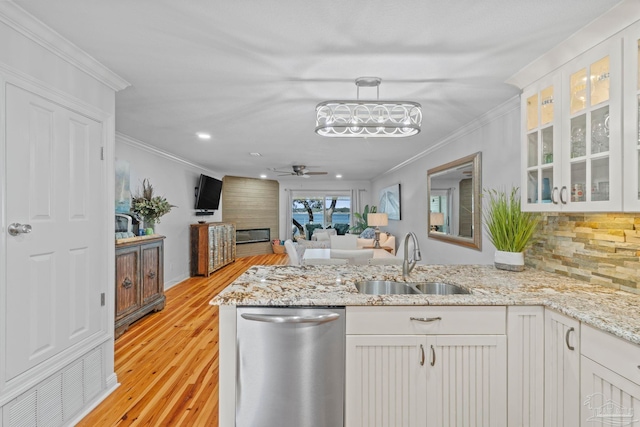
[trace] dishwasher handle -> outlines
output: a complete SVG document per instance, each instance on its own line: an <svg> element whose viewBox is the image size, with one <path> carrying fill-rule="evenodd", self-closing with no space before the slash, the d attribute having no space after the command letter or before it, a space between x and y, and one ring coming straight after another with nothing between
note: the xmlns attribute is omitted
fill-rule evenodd
<svg viewBox="0 0 640 427"><path fill-rule="evenodd" d="M337 313L329 313L312 316L288 315L257 314L246 313L242 313L241 317L247 320L274 323L298 324L301 323L325 323L337 320L341 315Z"/></svg>

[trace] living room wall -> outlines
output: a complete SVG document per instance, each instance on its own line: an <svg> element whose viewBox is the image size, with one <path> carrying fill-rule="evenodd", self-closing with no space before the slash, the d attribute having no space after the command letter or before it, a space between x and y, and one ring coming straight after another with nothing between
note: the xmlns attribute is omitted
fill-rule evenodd
<svg viewBox="0 0 640 427"><path fill-rule="evenodd" d="M161 218L161 222L156 225L156 233L166 236L164 244L164 267L165 289L169 288L189 277L189 224L195 223L203 217L196 217L194 208L195 198L194 191L201 173L220 179L223 178L214 171L208 170L195 165L152 147L145 143L122 134L116 134L115 154L116 160L123 160L129 163L131 191L134 195L144 178L149 179L154 188L154 193L166 197L171 204L176 205L170 213ZM205 217L207 221L221 221L222 215L220 209L213 216Z"/></svg>
<svg viewBox="0 0 640 427"><path fill-rule="evenodd" d="M520 116L519 97L515 97L460 129L441 141L429 145L433 147L372 181L372 193L374 200L381 189L393 184L401 183L401 201L402 219L398 221L389 220L389 225L382 230L396 235L398 246L402 243L403 236L410 231L415 232L418 238L422 255L422 264L492 264L495 250L482 231L482 250L480 251L427 238L427 216L428 206L426 184L427 170L477 152L482 152L482 188L508 188L520 185ZM414 138L427 137L424 132Z"/></svg>

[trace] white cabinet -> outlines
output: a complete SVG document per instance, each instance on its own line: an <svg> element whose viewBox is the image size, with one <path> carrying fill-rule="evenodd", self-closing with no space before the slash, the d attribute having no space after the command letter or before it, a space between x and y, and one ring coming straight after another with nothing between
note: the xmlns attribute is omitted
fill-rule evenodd
<svg viewBox="0 0 640 427"><path fill-rule="evenodd" d="M623 65L624 81L624 131L623 135L624 145L624 210L628 212L640 212L640 23L636 23L626 30L624 36L624 61Z"/></svg>
<svg viewBox="0 0 640 427"><path fill-rule="evenodd" d="M580 396L580 322L550 310L545 310L545 382L544 386L545 392L545 419L544 426L549 427L579 427Z"/></svg>
<svg viewBox="0 0 640 427"><path fill-rule="evenodd" d="M505 307L347 307L347 327L345 416L347 426L458 426L463 425L506 426L506 356Z"/></svg>
<svg viewBox="0 0 640 427"><path fill-rule="evenodd" d="M544 405L544 358L540 357L540 353L544 346L544 308L540 306L509 306L507 310L507 326L508 348L507 352L508 364L508 426L513 427L537 427L543 425Z"/></svg>
<svg viewBox="0 0 640 427"><path fill-rule="evenodd" d="M346 339L346 363L345 426L378 426L383 427L406 426L426 426L427 365L423 355L427 348L426 336L412 335L348 335Z"/></svg>
<svg viewBox="0 0 640 427"><path fill-rule="evenodd" d="M581 369L581 426L603 425L640 426L640 358L640 346L636 345L590 327L583 325L581 335L582 346Z"/></svg>
<svg viewBox="0 0 640 427"><path fill-rule="evenodd" d="M548 76L526 88L522 96L522 116L523 136L522 167L523 171L521 196L523 209L530 211L622 211L622 58L620 37L613 37L576 58Z"/></svg>

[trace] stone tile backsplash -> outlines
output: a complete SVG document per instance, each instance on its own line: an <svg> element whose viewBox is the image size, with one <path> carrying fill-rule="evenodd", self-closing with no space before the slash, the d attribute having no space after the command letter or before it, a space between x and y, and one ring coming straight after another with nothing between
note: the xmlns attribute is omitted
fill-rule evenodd
<svg viewBox="0 0 640 427"><path fill-rule="evenodd" d="M525 261L528 266L564 275L592 283L640 294L640 213L540 213L541 221L535 237L535 243L525 252Z"/></svg>

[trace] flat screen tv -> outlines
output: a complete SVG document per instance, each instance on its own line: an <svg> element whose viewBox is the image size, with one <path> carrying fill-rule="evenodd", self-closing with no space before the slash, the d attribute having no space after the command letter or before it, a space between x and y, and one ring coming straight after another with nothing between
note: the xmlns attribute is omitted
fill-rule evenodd
<svg viewBox="0 0 640 427"><path fill-rule="evenodd" d="M215 210L219 208L222 186L222 181L205 175L201 173L198 185L196 188L196 198L195 209L200 211Z"/></svg>

